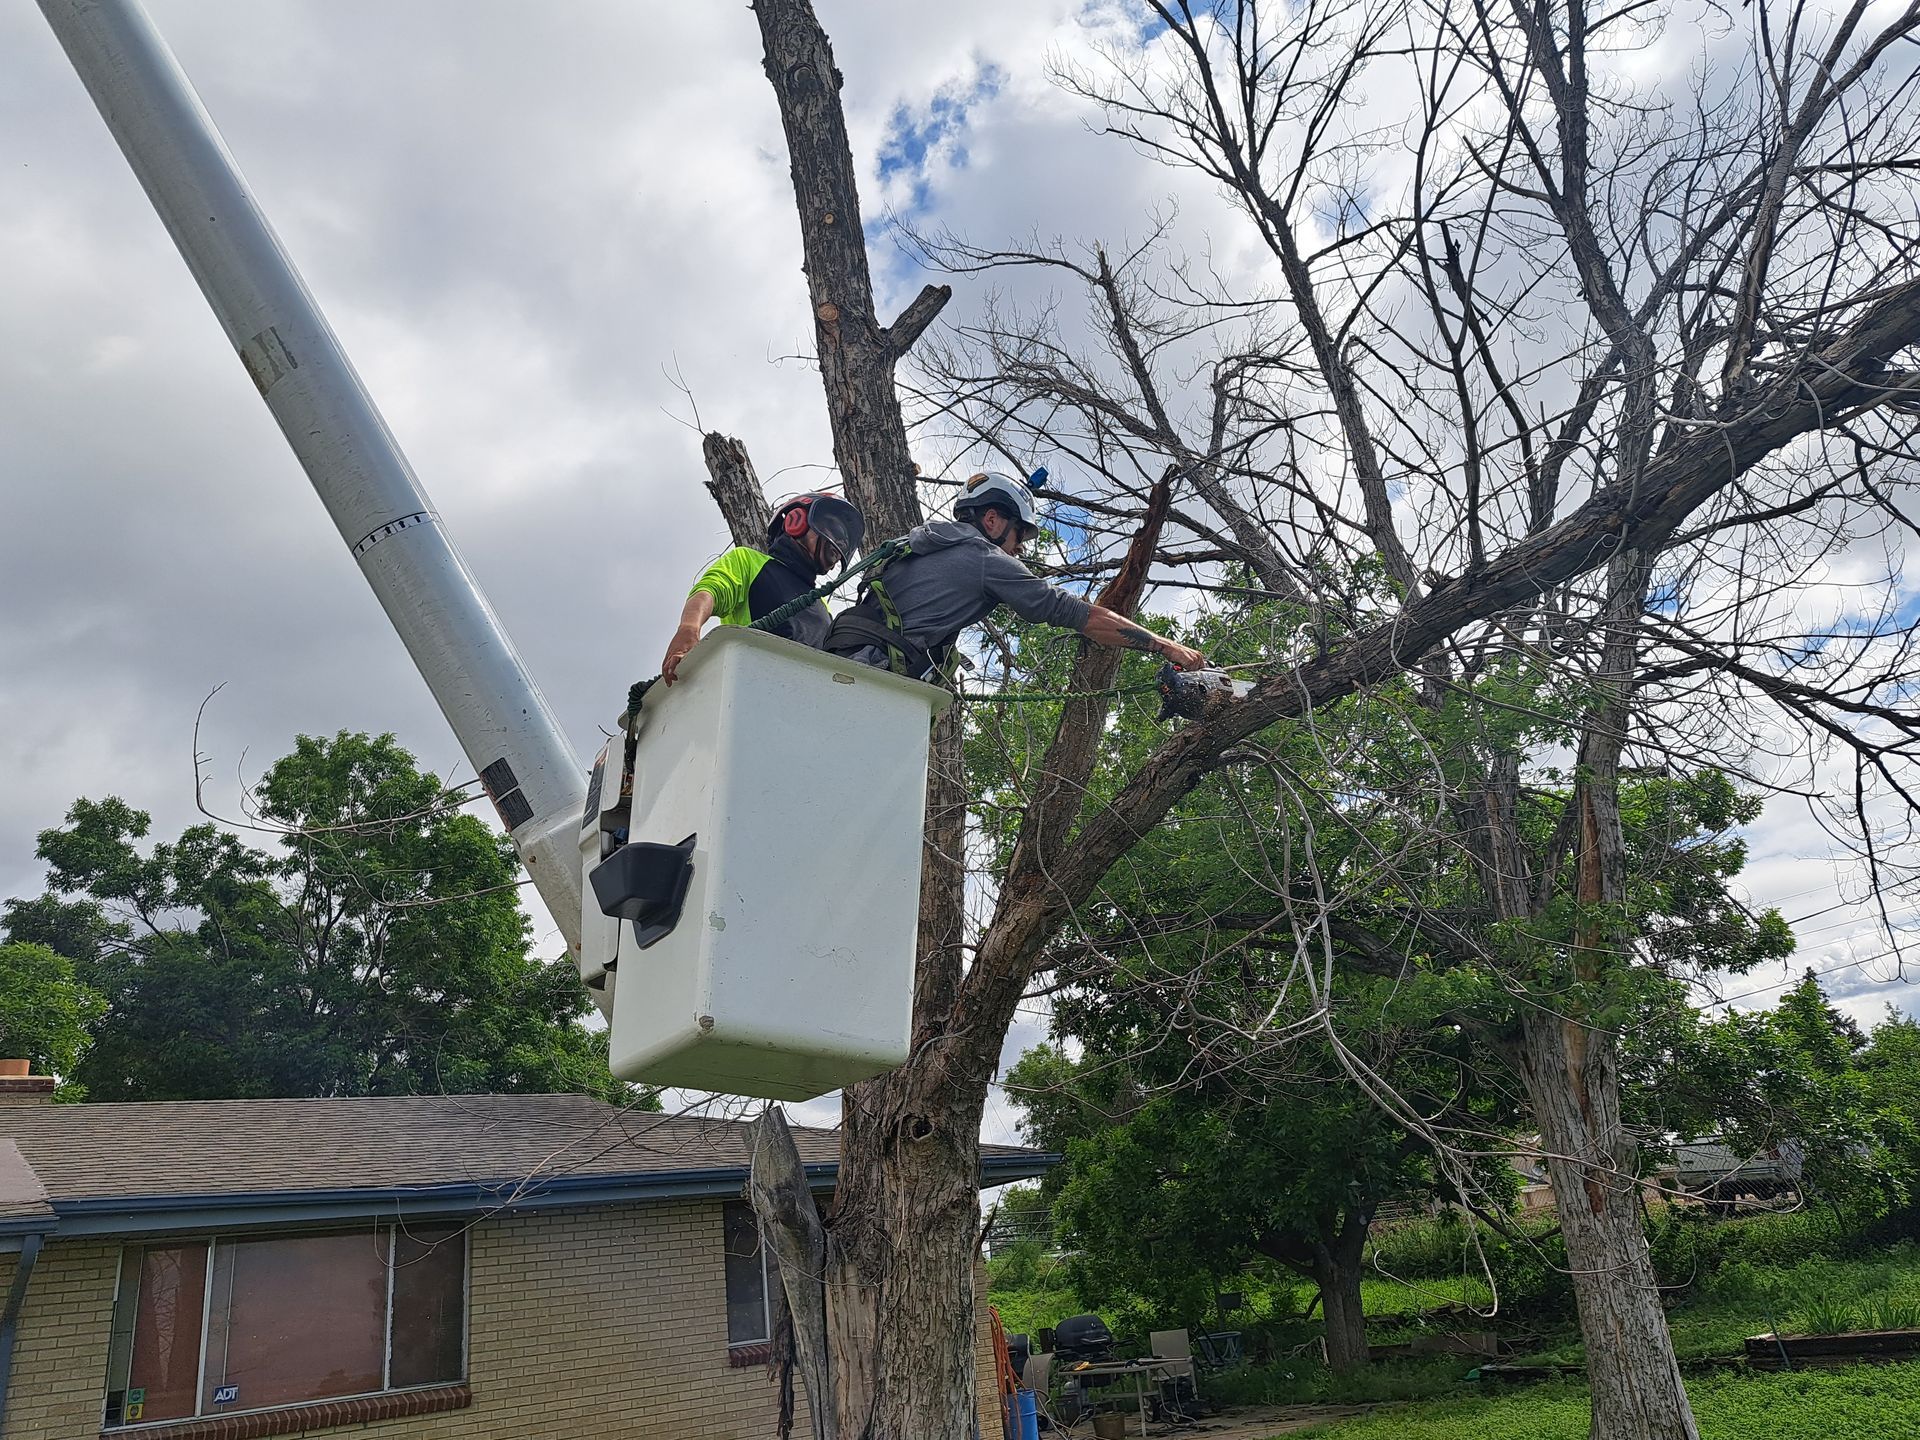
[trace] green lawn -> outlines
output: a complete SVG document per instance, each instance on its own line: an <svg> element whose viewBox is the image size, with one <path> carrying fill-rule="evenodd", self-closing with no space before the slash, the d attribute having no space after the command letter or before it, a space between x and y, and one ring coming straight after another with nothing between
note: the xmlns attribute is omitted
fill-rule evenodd
<svg viewBox="0 0 1920 1440"><path fill-rule="evenodd" d="M1729 1373L1701 1377L1688 1382L1703 1440L1902 1440L1920 1436L1920 1363L1774 1375ZM1369 1416L1295 1432L1288 1440L1326 1437L1330 1440L1586 1440L1590 1420L1586 1387L1559 1383L1476 1397L1435 1400L1388 1408Z"/></svg>
<svg viewBox="0 0 1920 1440"><path fill-rule="evenodd" d="M1303 1285L1278 1278L1246 1289L1246 1306L1235 1318L1264 1360L1203 1382L1208 1398L1228 1405L1402 1402L1369 1418L1302 1432L1363 1440L1586 1440L1588 1392L1577 1382L1484 1390L1465 1378L1476 1362L1461 1356L1379 1362L1351 1376L1333 1376L1317 1360L1318 1319L1300 1319L1311 1292ZM1682 1363L1741 1354L1745 1338L1779 1325L1790 1331L1920 1327L1920 1247L1908 1241L1867 1251L1857 1241L1814 1233L1816 1218L1797 1214L1719 1227L1701 1226L1693 1240L1723 1247L1696 1266L1668 1265L1694 1281L1669 1308L1669 1325ZM1920 1439L1920 1361L1909 1365L1775 1375L1702 1369L1688 1380L1705 1440L1877 1440L1881 1436ZM1556 1321L1536 1313L1516 1318L1507 1295L1492 1322L1437 1311L1463 1303L1484 1307L1490 1298L1483 1282L1455 1275L1402 1282L1374 1274L1362 1284L1371 1341L1389 1345L1435 1329L1498 1328L1517 1346L1517 1362L1584 1364L1584 1350L1570 1316ZM1074 1294L1061 1261L1040 1256L1014 1266L998 1265L993 1295L1010 1332L1031 1332L1087 1307ZM1111 1322L1144 1332L1156 1319L1135 1303L1099 1307Z"/></svg>
<svg viewBox="0 0 1920 1440"><path fill-rule="evenodd" d="M1818 1332L1845 1329L1920 1328L1920 1249L1902 1244L1863 1260L1809 1259L1786 1265L1756 1266L1743 1261L1732 1264L1670 1310L1668 1318L1676 1352L1682 1361L1741 1353L1745 1337L1772 1330L1776 1321L1786 1332ZM1571 1330L1517 1358L1520 1363L1584 1364L1584 1347Z"/></svg>

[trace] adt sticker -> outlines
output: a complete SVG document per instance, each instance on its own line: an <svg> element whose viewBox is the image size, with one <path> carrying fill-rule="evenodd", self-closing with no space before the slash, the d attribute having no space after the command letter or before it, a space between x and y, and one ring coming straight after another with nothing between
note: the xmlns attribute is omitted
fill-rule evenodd
<svg viewBox="0 0 1920 1440"><path fill-rule="evenodd" d="M236 1383L215 1388L211 1401L216 1404L226 1404L238 1401L240 1388Z"/></svg>

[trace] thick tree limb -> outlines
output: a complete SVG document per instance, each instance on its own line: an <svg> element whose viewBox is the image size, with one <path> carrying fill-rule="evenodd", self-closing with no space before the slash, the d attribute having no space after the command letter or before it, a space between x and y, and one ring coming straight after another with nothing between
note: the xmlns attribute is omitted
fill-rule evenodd
<svg viewBox="0 0 1920 1440"><path fill-rule="evenodd" d="M895 361L904 356L937 317L952 296L951 286L927 285L884 332L887 351Z"/></svg>

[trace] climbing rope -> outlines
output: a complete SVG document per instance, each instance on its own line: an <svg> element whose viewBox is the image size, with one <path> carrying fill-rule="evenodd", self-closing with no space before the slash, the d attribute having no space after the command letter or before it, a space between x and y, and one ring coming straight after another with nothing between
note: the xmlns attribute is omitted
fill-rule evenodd
<svg viewBox="0 0 1920 1440"><path fill-rule="evenodd" d="M899 537L881 544L868 553L857 563L843 570L836 578L788 601L746 627L753 630L767 631L776 629L790 619L831 594L855 575L907 551L909 544L907 537Z"/></svg>

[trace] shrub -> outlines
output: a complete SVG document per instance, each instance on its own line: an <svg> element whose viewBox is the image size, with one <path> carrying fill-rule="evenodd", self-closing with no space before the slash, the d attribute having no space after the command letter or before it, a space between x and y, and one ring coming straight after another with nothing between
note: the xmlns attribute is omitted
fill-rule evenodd
<svg viewBox="0 0 1920 1440"><path fill-rule="evenodd" d="M988 1261L989 1290L1021 1290L1033 1286L1039 1277L1040 1265L1045 1256L1045 1250L1038 1241L1026 1240L1009 1245Z"/></svg>
<svg viewBox="0 0 1920 1440"><path fill-rule="evenodd" d="M1486 1242L1486 1257L1497 1300L1503 1311L1512 1316L1532 1318L1560 1318L1573 1313L1574 1294L1563 1237L1556 1233L1549 1235L1529 1234L1519 1241Z"/></svg>

